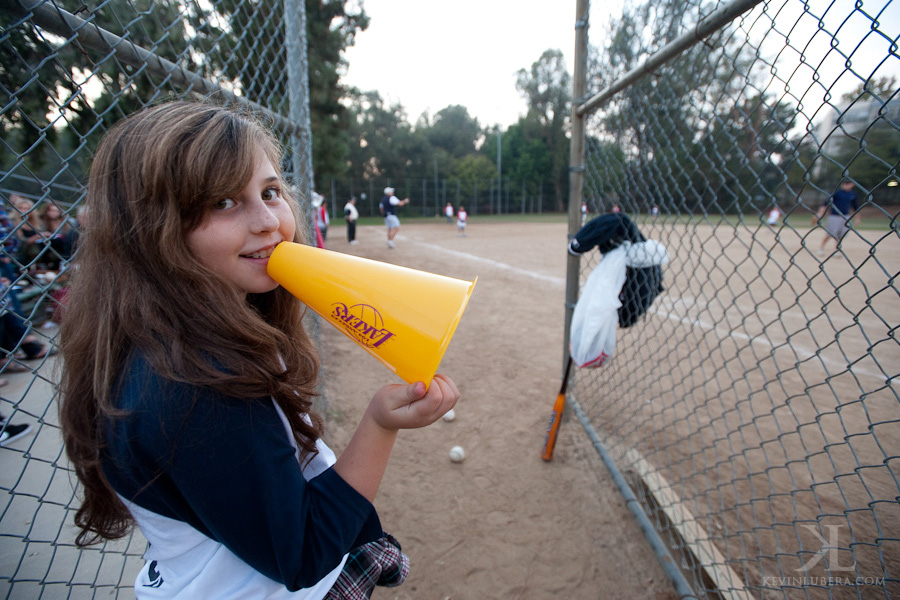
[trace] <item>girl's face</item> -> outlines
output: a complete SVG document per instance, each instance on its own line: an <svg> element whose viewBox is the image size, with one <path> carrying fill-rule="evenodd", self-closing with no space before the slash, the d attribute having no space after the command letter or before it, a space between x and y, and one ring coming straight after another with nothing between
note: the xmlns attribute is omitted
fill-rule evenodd
<svg viewBox="0 0 900 600"><path fill-rule="evenodd" d="M246 293L265 293L273 290L279 285L266 273L268 259L278 242L293 240L296 225L291 207L282 196L282 181L272 164L264 154L258 153L254 174L246 187L233 197L224 199L214 206L199 227L189 233L186 238L187 245L200 263L237 286Z"/></svg>
<svg viewBox="0 0 900 600"><path fill-rule="evenodd" d="M61 216L61 212L57 206L52 204L47 207L45 214L45 217L51 219L56 219Z"/></svg>

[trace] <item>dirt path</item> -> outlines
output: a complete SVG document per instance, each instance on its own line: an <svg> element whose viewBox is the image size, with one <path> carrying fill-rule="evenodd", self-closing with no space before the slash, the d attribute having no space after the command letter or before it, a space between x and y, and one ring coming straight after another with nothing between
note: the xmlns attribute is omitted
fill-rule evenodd
<svg viewBox="0 0 900 600"><path fill-rule="evenodd" d="M677 596L584 432L573 418L564 422L553 463L541 461L540 450L549 413L558 389L562 365L566 226L562 224L482 224L472 221L466 238L458 238L454 227L443 223L403 225L396 249L388 250L381 227L362 227L358 232L359 245L348 245L342 226L330 228L328 248L467 280L479 278L473 297L439 370L453 378L462 393L455 422L439 422L425 429L401 432L376 503L385 529L397 536L412 561L411 575L403 587L377 590L375 599L517 599L669 599ZM348 440L374 390L399 380L334 328L323 325L324 361L330 417L329 442L338 452ZM447 453L456 444L464 446L467 456L462 464L451 463Z"/></svg>

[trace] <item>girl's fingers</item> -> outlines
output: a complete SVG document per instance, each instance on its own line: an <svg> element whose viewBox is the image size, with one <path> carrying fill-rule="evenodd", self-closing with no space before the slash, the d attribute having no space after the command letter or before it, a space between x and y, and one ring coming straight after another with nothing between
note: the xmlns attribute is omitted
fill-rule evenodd
<svg viewBox="0 0 900 600"><path fill-rule="evenodd" d="M459 392L454 382L446 376L436 375L427 389L422 381L407 385L395 384L386 386L377 392L368 410L378 424L389 429L402 429L423 427L432 424L455 405L459 397Z"/></svg>
<svg viewBox="0 0 900 600"><path fill-rule="evenodd" d="M458 397L460 394L458 389L454 382L448 377L443 375L437 374L434 379L442 384L442 388L444 392L445 397L454 396Z"/></svg>
<svg viewBox="0 0 900 600"><path fill-rule="evenodd" d="M410 403L422 399L426 394L426 389L424 383L420 382L415 382L415 383L408 385L405 390L407 399Z"/></svg>
<svg viewBox="0 0 900 600"><path fill-rule="evenodd" d="M454 382L446 376L436 375L426 395L426 399L430 395L433 402L432 410L428 411L429 416L434 416L435 419L440 417L453 407L458 399L460 394Z"/></svg>

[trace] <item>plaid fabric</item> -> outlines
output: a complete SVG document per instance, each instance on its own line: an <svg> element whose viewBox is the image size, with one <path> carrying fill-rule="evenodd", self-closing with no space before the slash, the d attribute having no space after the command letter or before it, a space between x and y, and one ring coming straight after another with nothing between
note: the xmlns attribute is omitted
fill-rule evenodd
<svg viewBox="0 0 900 600"><path fill-rule="evenodd" d="M366 600L370 598L376 586L394 587L403 583L409 572L409 560L394 537L386 533L384 537L364 545L352 551L338 579L323 600Z"/></svg>

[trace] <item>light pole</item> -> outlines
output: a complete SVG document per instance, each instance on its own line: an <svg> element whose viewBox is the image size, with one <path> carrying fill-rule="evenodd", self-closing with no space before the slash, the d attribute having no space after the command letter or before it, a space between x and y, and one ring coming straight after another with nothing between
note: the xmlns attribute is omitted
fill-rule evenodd
<svg viewBox="0 0 900 600"><path fill-rule="evenodd" d="M502 135L499 123L496 128L497 136L497 166L498 178L497 195L498 203L497 201L498 214L502 212L501 208L502 206L502 173L501 150Z"/></svg>

